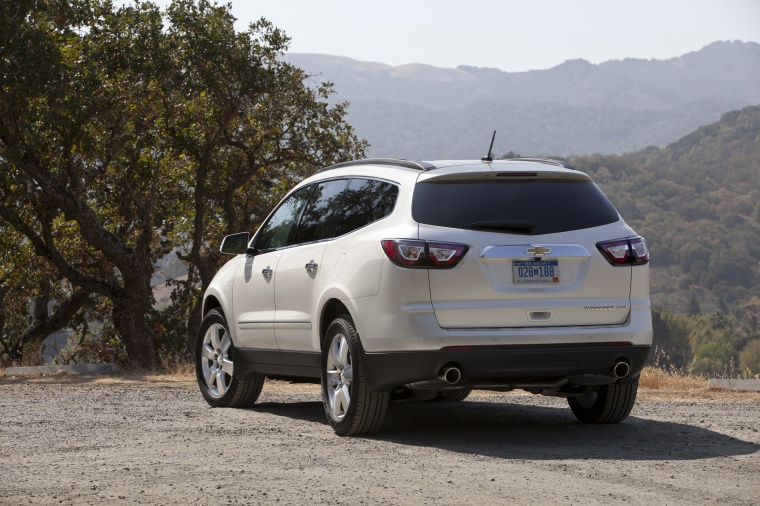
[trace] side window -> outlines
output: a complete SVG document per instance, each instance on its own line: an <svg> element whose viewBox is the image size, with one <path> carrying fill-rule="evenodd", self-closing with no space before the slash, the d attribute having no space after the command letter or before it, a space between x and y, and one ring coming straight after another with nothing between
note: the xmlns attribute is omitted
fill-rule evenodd
<svg viewBox="0 0 760 506"><path fill-rule="evenodd" d="M389 215L394 209L398 193L398 187L393 184L376 180L353 178L350 183L341 204L341 213L336 224L335 236L343 235Z"/></svg>
<svg viewBox="0 0 760 506"><path fill-rule="evenodd" d="M283 247L289 244L289 239L302 209L310 194L314 186L309 186L301 189L286 199L277 209L267 222L262 228L257 243L257 250L262 251L272 250Z"/></svg>
<svg viewBox="0 0 760 506"><path fill-rule="evenodd" d="M348 183L348 179L326 181L315 185L313 192L301 218L292 244L300 244L334 237L333 230L335 216L339 209L340 203Z"/></svg>

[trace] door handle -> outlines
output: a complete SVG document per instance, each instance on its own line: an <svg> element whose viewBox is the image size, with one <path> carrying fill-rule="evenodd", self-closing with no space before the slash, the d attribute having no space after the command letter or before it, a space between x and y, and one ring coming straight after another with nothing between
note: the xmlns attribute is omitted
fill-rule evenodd
<svg viewBox="0 0 760 506"><path fill-rule="evenodd" d="M318 265L319 264L315 263L313 260L311 261L305 265L305 269L308 271L313 271L317 269Z"/></svg>
<svg viewBox="0 0 760 506"><path fill-rule="evenodd" d="M270 266L268 266L262 270L262 275L266 276L270 276L271 275L273 271Z"/></svg>

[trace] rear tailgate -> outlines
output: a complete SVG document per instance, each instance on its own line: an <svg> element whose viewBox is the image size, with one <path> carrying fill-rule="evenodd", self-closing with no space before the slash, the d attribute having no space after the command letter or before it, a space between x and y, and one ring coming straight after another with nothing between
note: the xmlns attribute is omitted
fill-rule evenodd
<svg viewBox="0 0 760 506"><path fill-rule="evenodd" d="M431 298L439 324L446 328L483 328L610 325L625 323L630 307L631 266L618 267L610 265L596 249L596 237L615 238L625 234L623 226L617 223L577 233L536 237L527 242L525 237L485 232L461 234L451 230L444 233L437 227L421 225L419 234L427 240L440 240L444 235L448 241L470 244L470 251L455 269L429 271ZM543 253L541 257L534 257L535 250Z"/></svg>
<svg viewBox="0 0 760 506"><path fill-rule="evenodd" d="M470 248L462 261L452 269L431 269L429 273L431 298L439 324L445 328L488 328L615 325L626 321L630 308L631 265L613 266L598 252L597 243L627 237L628 229L608 199L584 173L565 171L509 174L478 173L421 177L415 188L412 217L419 223L419 239L466 244Z"/></svg>

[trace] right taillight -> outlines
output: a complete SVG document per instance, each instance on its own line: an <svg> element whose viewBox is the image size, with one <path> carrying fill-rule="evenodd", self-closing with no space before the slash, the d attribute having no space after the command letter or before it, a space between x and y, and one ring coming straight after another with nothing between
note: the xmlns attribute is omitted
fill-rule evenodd
<svg viewBox="0 0 760 506"><path fill-rule="evenodd" d="M452 268L457 265L468 249L468 245L399 239L387 239L381 241L382 248L390 260L395 264L402 267L419 268Z"/></svg>
<svg viewBox="0 0 760 506"><path fill-rule="evenodd" d="M597 247L610 264L614 265L645 264L649 262L649 254L644 237L637 236L630 238L622 239L597 243Z"/></svg>

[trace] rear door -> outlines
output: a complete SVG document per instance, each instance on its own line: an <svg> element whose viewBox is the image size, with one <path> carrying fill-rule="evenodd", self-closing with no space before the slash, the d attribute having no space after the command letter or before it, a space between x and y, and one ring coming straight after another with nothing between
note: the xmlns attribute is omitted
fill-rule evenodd
<svg viewBox="0 0 760 506"><path fill-rule="evenodd" d="M412 216L420 222L420 239L463 243L470 246L467 255L455 269L429 270L431 298L439 324L445 328L488 328L611 325L626 322L630 308L631 266L611 266L596 248L597 242L625 237L627 229L609 200L586 175L569 173L534 173L497 178L494 173L449 177L431 177L416 184Z"/></svg>
<svg viewBox="0 0 760 506"><path fill-rule="evenodd" d="M322 259L327 245L326 240L334 236L335 220L344 191L348 185L349 179L337 179L315 184L309 200L299 220L297 229L291 241L292 246L283 250L276 269L274 295L275 314L274 321L276 339L281 351L318 351L312 337L312 330L318 322L318 315L314 315L316 288L324 270Z"/></svg>

